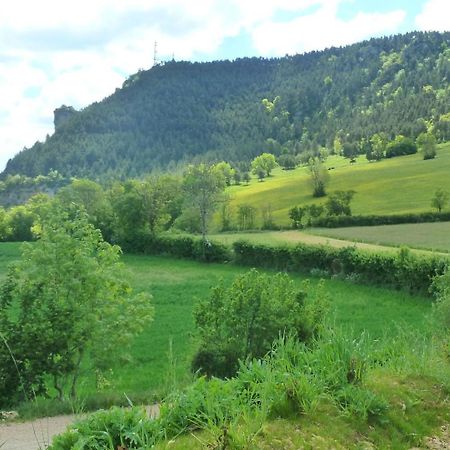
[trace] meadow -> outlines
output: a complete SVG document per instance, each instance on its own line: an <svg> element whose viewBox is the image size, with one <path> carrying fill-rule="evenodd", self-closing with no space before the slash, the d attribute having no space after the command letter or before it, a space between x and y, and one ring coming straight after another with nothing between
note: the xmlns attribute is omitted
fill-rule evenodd
<svg viewBox="0 0 450 450"><path fill-rule="evenodd" d="M133 402L150 401L160 398L176 386L187 384L193 380L190 371L190 360L195 348L192 308L197 299L207 296L210 288L223 280L226 284L246 269L238 266L219 264L210 264L164 257L137 255L124 255L123 260L126 272L131 284L136 291L147 291L152 294L155 311L154 321L133 343L130 360L118 362L111 372L106 373L99 386L95 385L95 378L91 372L84 373L80 383L80 398L86 407L93 408L116 402L126 402L125 393ZM346 280L326 279L325 284L331 297L332 305L331 322L356 336L366 330L372 339L395 336L398 330L408 328L424 332L427 326L426 317L431 309L430 300L419 296L410 296L408 293L370 286L358 285ZM7 265L20 256L19 243L1 243L0 248L0 278L5 276ZM317 283L319 278L306 275L292 275L299 287L306 277L311 279L311 283Z"/></svg>
<svg viewBox="0 0 450 450"><path fill-rule="evenodd" d="M408 246L416 254L430 255L431 251L439 253L445 253L450 251L450 243L449 234L450 228L448 223L427 223L423 224L413 224L372 227L352 227L335 229L321 228L312 228L304 230L245 232L219 233L211 235L209 239L231 246L235 241L244 240L256 244L261 244L270 246L291 245L302 243L309 245L324 245L338 248L353 247L370 252L385 252L394 253L398 252L398 246ZM398 230L394 228L391 233L390 227L401 227ZM354 234L350 230L355 230Z"/></svg>
<svg viewBox="0 0 450 450"><path fill-rule="evenodd" d="M325 163L330 175L330 183L327 189L329 193L336 190L356 190L351 206L353 215L417 213L431 210L431 200L437 188L450 188L448 176L450 172L450 143L438 145L438 153L435 159L424 161L421 154L417 154L387 159L376 162L368 162L365 156L359 156L355 164L350 164L349 160L339 156L330 156ZM249 204L259 209L269 204L272 206L274 220L277 225L289 226L288 210L294 206L315 203L323 203L326 199L316 199L312 197L309 183L309 173L307 167L303 166L291 171L284 171L280 168L275 169L272 176L260 182L253 177L249 185L231 186L227 191L231 198L231 205L235 207L240 204Z"/></svg>
<svg viewBox="0 0 450 450"><path fill-rule="evenodd" d="M309 233L319 236L358 242L371 243L382 246L407 246L413 248L419 248L442 252L450 252L450 222L439 222L437 223L428 223L408 224L388 225L364 227L350 227L329 229L321 228L313 228L308 230Z"/></svg>

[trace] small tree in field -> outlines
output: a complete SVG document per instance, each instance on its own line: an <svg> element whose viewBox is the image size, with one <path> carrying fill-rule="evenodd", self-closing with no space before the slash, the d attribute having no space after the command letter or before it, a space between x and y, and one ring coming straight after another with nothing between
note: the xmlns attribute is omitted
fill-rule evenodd
<svg viewBox="0 0 450 450"><path fill-rule="evenodd" d="M6 346L0 343L0 405L24 391L47 394L50 380L60 399L68 393L74 398L82 366L103 370L114 364L123 352L127 351L132 338L151 320L153 311L149 295L141 294L131 297L131 288L120 274L121 267L119 263L120 249L103 241L100 231L92 227L85 212L63 210L60 206L55 206L40 225L40 239L32 245L24 245L21 261L11 268L0 292L0 327L2 338L8 345L15 357L14 363Z"/></svg>
<svg viewBox="0 0 450 450"><path fill-rule="evenodd" d="M289 210L289 218L291 219L292 223L292 227L295 229L300 229L303 227L302 222L302 220L304 216L306 211L305 208L299 207L300 206L295 206Z"/></svg>
<svg viewBox="0 0 450 450"><path fill-rule="evenodd" d="M350 203L355 193L352 189L347 191L336 191L330 194L327 201L325 206L327 210L328 215L332 216L336 216L345 215L350 216L351 212Z"/></svg>
<svg viewBox="0 0 450 450"><path fill-rule="evenodd" d="M208 219L218 205L221 200L222 194L225 188L226 184L223 174L214 167L202 164L196 166L192 165L188 167L187 171L184 175L183 186L186 196L187 203L198 211L200 219L202 238L205 243L206 238L208 223Z"/></svg>
<svg viewBox="0 0 450 450"><path fill-rule="evenodd" d="M448 192L447 192L440 188L441 189L437 189L432 199L431 206L437 209L439 213L445 208L449 201L449 196Z"/></svg>
<svg viewBox="0 0 450 450"><path fill-rule="evenodd" d="M420 151L422 152L424 160L433 159L436 157L436 138L432 133L428 132L426 133L422 133L417 137L416 142Z"/></svg>
<svg viewBox="0 0 450 450"><path fill-rule="evenodd" d="M238 219L238 225L240 230L246 230L254 228L254 224L256 215L256 209L252 206L248 204L242 204L238 206L238 213L237 211Z"/></svg>
<svg viewBox="0 0 450 450"><path fill-rule="evenodd" d="M225 377L234 375L238 367L238 361L248 357L255 358L261 357L269 351L274 340L284 333L293 335L298 339L307 343L319 334L323 325L328 303L328 297L324 291L322 284L313 289L306 283L302 290L298 290L291 279L285 274L269 275L261 274L254 269L237 277L229 289L222 285L213 288L209 298L198 303L194 311L194 317L198 332L201 350L197 352L193 362L193 369L207 374Z"/></svg>
<svg viewBox="0 0 450 450"><path fill-rule="evenodd" d="M259 171L263 171L268 178L271 172L277 165L276 161L275 156L269 153L263 153L258 156L252 161L251 165L253 173L259 175Z"/></svg>
<svg viewBox="0 0 450 450"><path fill-rule="evenodd" d="M311 158L308 163L310 174L310 183L313 189L313 197L321 197L326 195L326 187L329 182L329 175L327 170L320 160L321 159L315 158Z"/></svg>

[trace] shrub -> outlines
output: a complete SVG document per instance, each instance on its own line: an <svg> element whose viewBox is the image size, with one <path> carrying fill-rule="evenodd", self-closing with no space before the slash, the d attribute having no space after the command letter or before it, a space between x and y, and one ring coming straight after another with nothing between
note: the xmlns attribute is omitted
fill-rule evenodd
<svg viewBox="0 0 450 450"><path fill-rule="evenodd" d="M188 236L152 235L145 232L135 235L133 239L128 241L125 247L126 251L133 251L138 253L157 254L164 254L181 258L187 258L209 262L226 262L231 260L231 250L226 246L218 242L210 241L204 241L201 239Z"/></svg>
<svg viewBox="0 0 450 450"><path fill-rule="evenodd" d="M325 206L327 210L328 215L333 216L351 216L351 212L350 203L353 197L356 192L352 190L348 190L346 191L336 191L329 195Z"/></svg>
<svg viewBox="0 0 450 450"><path fill-rule="evenodd" d="M386 148L386 158L389 158L399 156L407 155L417 153L417 146L412 139L399 135L393 141L388 144Z"/></svg>
<svg viewBox="0 0 450 450"><path fill-rule="evenodd" d="M194 319L197 327L201 350L195 355L192 368L208 375L223 376L231 376L235 374L240 359L261 357L270 350L273 342L281 333L291 333L304 342L308 342L318 334L322 325L326 307L327 297L321 284L314 291L305 284L302 291L296 290L293 283L286 274L268 275L259 273L253 269L247 273L237 277L229 288L219 285L213 289L209 298L198 303L194 311Z"/></svg>

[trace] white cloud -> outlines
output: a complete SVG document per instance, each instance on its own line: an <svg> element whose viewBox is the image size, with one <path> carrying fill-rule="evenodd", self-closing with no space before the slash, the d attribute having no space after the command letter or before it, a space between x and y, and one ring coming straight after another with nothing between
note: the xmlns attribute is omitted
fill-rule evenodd
<svg viewBox="0 0 450 450"><path fill-rule="evenodd" d="M450 31L450 2L447 0L429 0L425 5L421 13L416 17L415 21L420 30L429 31Z"/></svg>
<svg viewBox="0 0 450 450"><path fill-rule="evenodd" d="M112 93L123 81L121 74L127 75L151 66L153 58L153 42L158 40L158 53L161 59L169 59L174 52L176 59L189 59L197 55L217 57L216 53L225 38L237 36L244 31L254 39L255 54L268 55L292 53L348 43L383 32L391 32L404 19L401 10L385 14L358 14L347 22L337 18L338 5L351 0L207 0L188 2L184 0L84 0L71 1L51 0L17 0L3 4L0 16L0 152L0 171L8 158L25 146L29 146L53 132L53 110L62 104L83 107ZM281 23L275 20L279 11L300 17Z"/></svg>
<svg viewBox="0 0 450 450"><path fill-rule="evenodd" d="M400 10L384 13L358 13L349 20L343 20L337 17L337 7L336 3L324 3L320 9L311 15L297 17L287 22L275 22L269 21L258 26L253 31L253 37L256 48L261 52L270 53L277 55L289 54L322 49L333 46L347 45L376 35L391 33L395 31L405 18L405 12Z"/></svg>

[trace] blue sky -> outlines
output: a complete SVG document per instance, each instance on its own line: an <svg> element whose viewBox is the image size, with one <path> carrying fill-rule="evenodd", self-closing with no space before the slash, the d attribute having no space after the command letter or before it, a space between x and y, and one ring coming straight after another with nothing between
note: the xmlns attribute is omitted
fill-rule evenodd
<svg viewBox="0 0 450 450"><path fill-rule="evenodd" d="M126 77L140 69L148 69L152 66L154 41L158 42L158 60L179 59L205 61L252 56L279 56L317 50L332 46L347 45L367 38L416 30L450 31L450 0L190 0L81 0L73 1L51 0L16 0L2 5L0 20L0 169L4 168L6 161L25 146L29 146L53 132L53 110L63 104L81 108L110 94L121 85Z"/></svg>

